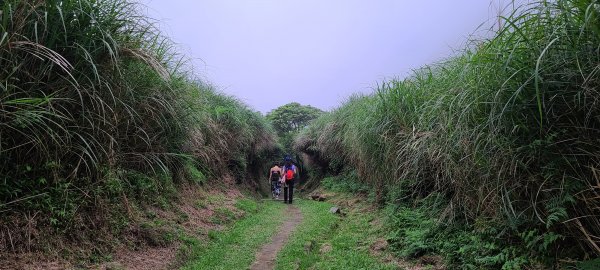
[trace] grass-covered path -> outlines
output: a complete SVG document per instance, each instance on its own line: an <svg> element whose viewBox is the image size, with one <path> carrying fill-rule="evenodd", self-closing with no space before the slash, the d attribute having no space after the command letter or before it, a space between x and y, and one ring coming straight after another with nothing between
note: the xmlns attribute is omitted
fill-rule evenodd
<svg viewBox="0 0 600 270"><path fill-rule="evenodd" d="M255 254L262 246L270 241L273 236L277 233L277 229L285 222L287 205L280 202L265 201L258 204L256 210L247 217L237 222L227 229L223 231L213 231L209 232L210 242L205 245L203 244L195 245L193 253L192 260L182 269L248 269L255 259Z"/></svg>
<svg viewBox="0 0 600 270"><path fill-rule="evenodd" d="M273 269L277 255L286 243L291 233L302 220L302 213L296 206L288 205L287 211L284 211L287 219L277 231L277 233L273 237L270 243L263 246L256 256L256 260L252 265L250 269L255 270Z"/></svg>
<svg viewBox="0 0 600 270"><path fill-rule="evenodd" d="M330 213L331 203L297 199L292 206L284 204L280 201L265 200L259 203L256 211L247 217L237 222L224 231L211 233L211 241L205 245L197 245L193 258L183 269L399 269L398 265L394 265L390 262L384 263L380 257L373 254L369 251L374 242L382 236L375 222L376 215L365 209L348 210L346 217Z"/></svg>

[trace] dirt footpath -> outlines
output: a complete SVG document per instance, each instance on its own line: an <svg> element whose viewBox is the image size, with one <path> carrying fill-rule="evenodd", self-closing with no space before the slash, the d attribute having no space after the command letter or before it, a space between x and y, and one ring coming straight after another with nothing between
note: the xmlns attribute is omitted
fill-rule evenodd
<svg viewBox="0 0 600 270"><path fill-rule="evenodd" d="M302 220L302 215L299 209L292 205L288 205L288 208L285 212L287 216L287 220L278 228L278 232L274 235L271 242L263 246L260 251L256 255L256 259L249 269L253 270L260 270L273 269L274 267L276 257L278 253L283 247L287 241L290 235L295 228Z"/></svg>

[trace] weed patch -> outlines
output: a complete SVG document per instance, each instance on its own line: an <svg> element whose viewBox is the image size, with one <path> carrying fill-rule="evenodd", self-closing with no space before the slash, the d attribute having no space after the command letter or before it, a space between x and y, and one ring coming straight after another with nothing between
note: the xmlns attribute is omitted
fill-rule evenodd
<svg viewBox="0 0 600 270"><path fill-rule="evenodd" d="M258 203L254 200L250 199L241 199L236 201L235 206L236 208L245 212L245 213L252 214L257 212L259 208L259 207Z"/></svg>

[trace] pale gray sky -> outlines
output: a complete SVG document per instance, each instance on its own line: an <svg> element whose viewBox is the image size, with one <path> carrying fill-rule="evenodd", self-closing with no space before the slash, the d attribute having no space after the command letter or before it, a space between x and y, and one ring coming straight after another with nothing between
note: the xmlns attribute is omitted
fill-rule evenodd
<svg viewBox="0 0 600 270"><path fill-rule="evenodd" d="M413 69L447 58L464 47L469 38L483 22L488 24L479 31L487 30L495 20L499 0L267 0L138 0L147 6L149 16L157 20L162 31L178 44L182 53L191 58L196 73L201 78L213 84L223 92L236 96L254 109L265 113L279 106L293 101L327 110L336 107L354 92L371 92L378 82L391 77L403 78Z"/></svg>

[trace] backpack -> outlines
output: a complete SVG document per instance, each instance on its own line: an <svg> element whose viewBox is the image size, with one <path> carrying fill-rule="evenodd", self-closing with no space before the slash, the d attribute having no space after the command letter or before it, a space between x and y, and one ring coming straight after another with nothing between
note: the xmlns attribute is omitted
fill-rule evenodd
<svg viewBox="0 0 600 270"><path fill-rule="evenodd" d="M294 167L293 165L291 166L286 166L285 174L285 178L286 182L294 179Z"/></svg>
<svg viewBox="0 0 600 270"><path fill-rule="evenodd" d="M271 180L273 181L277 181L281 178L280 171L273 171L272 173Z"/></svg>

